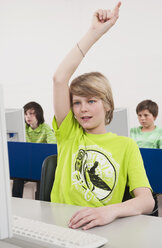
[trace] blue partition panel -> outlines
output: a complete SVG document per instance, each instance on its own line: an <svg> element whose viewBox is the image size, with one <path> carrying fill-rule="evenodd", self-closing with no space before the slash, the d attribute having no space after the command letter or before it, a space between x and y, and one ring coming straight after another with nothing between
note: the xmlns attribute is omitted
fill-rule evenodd
<svg viewBox="0 0 162 248"><path fill-rule="evenodd" d="M32 143L21 142L8 142L8 153L9 157L10 175L11 178L22 178L30 181L39 181L41 176L41 172L42 164L45 158L51 155L56 154L57 154L57 145L55 144Z"/></svg>
<svg viewBox="0 0 162 248"><path fill-rule="evenodd" d="M152 188L155 193L162 193L162 149L156 149L144 148L140 148L141 154L143 159L146 172L150 183Z"/></svg>
<svg viewBox="0 0 162 248"><path fill-rule="evenodd" d="M9 163L10 167L10 178L21 178L33 181L39 181L41 176L41 172L42 164L45 158L49 156L57 153L57 145L55 144L32 143L19 142L8 142ZM155 193L162 193L162 149L158 149L140 148L141 154L143 158L144 164L148 178L152 188Z"/></svg>

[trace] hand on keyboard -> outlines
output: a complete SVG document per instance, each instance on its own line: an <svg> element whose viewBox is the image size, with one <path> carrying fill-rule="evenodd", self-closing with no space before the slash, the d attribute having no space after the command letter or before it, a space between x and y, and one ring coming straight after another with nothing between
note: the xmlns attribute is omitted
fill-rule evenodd
<svg viewBox="0 0 162 248"><path fill-rule="evenodd" d="M111 223L116 217L116 205L114 204L110 205L108 205L103 207L99 207L95 208L89 207L84 208L76 212L71 218L69 223L69 227L72 228L76 229L77 228L82 227L83 230L86 230L96 226L99 226Z"/></svg>

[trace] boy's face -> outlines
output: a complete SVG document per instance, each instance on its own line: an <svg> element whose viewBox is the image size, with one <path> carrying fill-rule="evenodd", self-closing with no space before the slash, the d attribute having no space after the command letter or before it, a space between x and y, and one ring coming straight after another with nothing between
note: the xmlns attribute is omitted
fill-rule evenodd
<svg viewBox="0 0 162 248"><path fill-rule="evenodd" d="M30 109L26 111L25 115L25 119L26 123L32 127L36 127L38 122L36 117L34 109Z"/></svg>
<svg viewBox="0 0 162 248"><path fill-rule="evenodd" d="M79 123L87 133L99 134L106 133L105 124L105 111L102 100L95 97L85 97L73 95L72 100L73 107L73 112L75 116L75 117Z"/></svg>
<svg viewBox="0 0 162 248"><path fill-rule="evenodd" d="M140 123L142 127L147 128L153 127L154 126L154 122L156 118L151 114L153 113L151 113L147 110L143 110L139 112L138 113L138 117L139 123Z"/></svg>

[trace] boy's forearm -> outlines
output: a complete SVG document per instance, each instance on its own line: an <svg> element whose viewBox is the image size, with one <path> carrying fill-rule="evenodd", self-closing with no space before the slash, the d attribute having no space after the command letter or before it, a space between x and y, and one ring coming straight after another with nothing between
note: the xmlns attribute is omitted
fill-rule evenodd
<svg viewBox="0 0 162 248"><path fill-rule="evenodd" d="M115 219L123 217L133 216L143 214L147 214L152 212L154 205L154 200L151 195L151 191L149 196L138 196L134 198L127 201L121 203L104 206L96 208L84 208L77 212L73 215L69 222L69 227L72 228L78 228L82 226L83 229L86 230L95 226L98 226L108 224L114 221Z"/></svg>
<svg viewBox="0 0 162 248"><path fill-rule="evenodd" d="M71 77L81 62L83 58L83 54L84 54L85 56L88 51L93 45L101 36L100 34L97 34L97 32L91 28L87 31L87 32L78 43L79 47L80 47L81 51L79 49L77 45L77 43L72 49L66 56L60 65L55 73L54 77L54 81L61 83L68 83Z"/></svg>
<svg viewBox="0 0 162 248"><path fill-rule="evenodd" d="M150 197L151 198L136 197L121 203L112 205L114 209L115 218L119 218L122 217L138 215L143 214L148 214L152 212L154 207L154 199Z"/></svg>

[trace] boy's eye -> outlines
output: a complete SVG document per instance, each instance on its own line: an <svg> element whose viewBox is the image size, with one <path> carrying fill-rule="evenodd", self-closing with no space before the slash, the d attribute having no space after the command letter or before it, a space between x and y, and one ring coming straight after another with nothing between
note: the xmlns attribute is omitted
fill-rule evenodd
<svg viewBox="0 0 162 248"><path fill-rule="evenodd" d="M74 102L73 101L73 105L79 105L81 103L78 101Z"/></svg>
<svg viewBox="0 0 162 248"><path fill-rule="evenodd" d="M95 102L95 100L89 100L89 101L87 102L91 104Z"/></svg>

